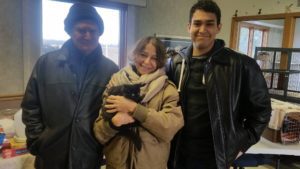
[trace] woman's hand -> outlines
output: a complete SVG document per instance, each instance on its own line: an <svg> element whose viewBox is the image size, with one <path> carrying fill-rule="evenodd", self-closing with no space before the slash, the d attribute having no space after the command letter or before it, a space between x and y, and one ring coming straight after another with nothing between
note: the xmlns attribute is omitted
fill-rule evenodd
<svg viewBox="0 0 300 169"><path fill-rule="evenodd" d="M107 112L110 113L115 113L113 112L120 113L124 113L129 115L133 113L135 111L137 104L137 103L133 101L122 96L117 96L111 95L107 97L105 107Z"/></svg>
<svg viewBox="0 0 300 169"><path fill-rule="evenodd" d="M135 122L135 119L133 117L126 113L119 113L115 114L111 120L113 121L111 121L116 127L120 127L120 126Z"/></svg>

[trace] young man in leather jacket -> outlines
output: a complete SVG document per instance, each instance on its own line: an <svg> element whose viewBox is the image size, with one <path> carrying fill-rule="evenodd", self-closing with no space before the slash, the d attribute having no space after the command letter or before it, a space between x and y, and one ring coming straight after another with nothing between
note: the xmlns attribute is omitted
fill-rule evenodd
<svg viewBox="0 0 300 169"><path fill-rule="evenodd" d="M84 3L75 3L70 9L65 21L65 31L70 35L70 39L58 50L46 54L40 57L34 68L28 83L22 103L23 117L23 121L26 126L27 146L31 154L36 155L35 164L35 168L40 169L99 169L102 157L102 146L97 142L92 129L102 103L102 94L113 73L117 72L118 68L114 62L103 56L101 47L99 43L99 37L103 34L104 28L102 19L94 7Z"/></svg>
<svg viewBox="0 0 300 169"><path fill-rule="evenodd" d="M214 1L208 0L200 0L191 7L188 29L191 38L192 44L187 47L182 49L171 56L167 65L167 72L169 77L177 86L180 93L181 105L183 110L185 122L185 126L177 135L172 144L172 148L169 160L169 169L225 169L229 168L233 161L247 150L252 145L259 141L261 135L269 120L271 111L271 105L267 87L263 76L260 69L255 60L245 55L236 52L226 47L223 40L216 39L216 35L220 32L222 26L220 22L221 12L218 6Z"/></svg>

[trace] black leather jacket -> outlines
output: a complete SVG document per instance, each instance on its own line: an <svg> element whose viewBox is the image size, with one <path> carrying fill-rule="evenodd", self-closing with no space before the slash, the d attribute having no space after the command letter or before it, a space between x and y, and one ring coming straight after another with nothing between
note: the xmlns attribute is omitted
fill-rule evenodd
<svg viewBox="0 0 300 169"><path fill-rule="evenodd" d="M23 121L26 126L27 145L30 152L36 156L36 167L40 169L98 169L102 158L102 147L95 138L92 130L94 121L98 116L99 109L102 104L102 94L112 74L116 72L119 68L111 61L103 56L100 45L92 58L88 60L88 66L85 77L81 85L81 90L78 90L78 83L76 75L72 69L74 57L69 55L70 47L70 40L61 49L47 54L40 57L35 66L28 83L22 104L23 114Z"/></svg>
<svg viewBox="0 0 300 169"><path fill-rule="evenodd" d="M207 90L207 98L209 105L210 118L213 138L216 161L218 169L228 169L240 151L244 152L252 145L258 142L262 133L269 121L271 113L271 104L265 80L258 65L255 60L245 55L236 52L228 48L225 48L223 40L216 40L214 45L213 52L205 66L203 83L205 83ZM181 50L169 58L167 65L167 72L171 80L179 87L181 100L181 105L184 113L187 108L185 101L185 86L190 73L189 64L189 60L192 54L192 45ZM180 142L180 131L174 140L173 140L169 162L169 169L173 169L178 160L177 154L178 146ZM182 78L180 76L182 70Z"/></svg>

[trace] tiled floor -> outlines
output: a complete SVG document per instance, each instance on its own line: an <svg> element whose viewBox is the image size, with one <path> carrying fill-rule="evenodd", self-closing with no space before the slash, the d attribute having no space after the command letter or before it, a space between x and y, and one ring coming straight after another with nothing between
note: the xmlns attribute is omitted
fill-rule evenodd
<svg viewBox="0 0 300 169"><path fill-rule="evenodd" d="M245 169L274 169L274 167L265 165L264 166L252 167L245 167Z"/></svg>
<svg viewBox="0 0 300 169"><path fill-rule="evenodd" d="M253 167L246 167L243 169L275 169L275 167L274 166L266 165L261 165L263 166ZM291 167L281 166L280 169L300 169L300 165L298 168L298 166L294 167ZM104 165L103 167L100 168L102 169L106 169ZM232 167L231 169L233 169Z"/></svg>
<svg viewBox="0 0 300 169"><path fill-rule="evenodd" d="M276 169L274 167L270 166L260 166L258 167L247 167L243 169ZM101 169L106 169L105 166L102 166ZM231 169L233 169L232 167ZM291 168L290 167L290 169L291 169Z"/></svg>
<svg viewBox="0 0 300 169"><path fill-rule="evenodd" d="M280 169L300 169L300 157L292 156L282 156L281 158ZM267 165L263 165L256 167L246 167L243 169L275 169L275 162L271 163L273 164ZM103 167L100 168L102 169L106 169L104 165ZM234 168L229 168L232 169Z"/></svg>
<svg viewBox="0 0 300 169"><path fill-rule="evenodd" d="M251 167L245 167L245 169L275 169L275 167L273 166L263 165L265 166ZM280 169L300 169L300 166L280 166Z"/></svg>
<svg viewBox="0 0 300 169"><path fill-rule="evenodd" d="M275 169L276 167L276 161L280 159L279 163L280 165L279 169L300 169L300 157L298 156L281 156L267 155L247 156L247 155L236 163L236 164L241 165L256 165L257 163L260 164L268 164L266 165L261 165L257 167L245 167L245 169Z"/></svg>
<svg viewBox="0 0 300 169"><path fill-rule="evenodd" d="M270 166L261 166L257 167L247 167L244 169L274 169L274 167Z"/></svg>
<svg viewBox="0 0 300 169"><path fill-rule="evenodd" d="M300 169L300 161L298 162L299 161L295 162L294 162L287 164L284 163L280 165L280 169ZM275 169L275 164L273 165L263 165L256 167L245 167L245 169Z"/></svg>

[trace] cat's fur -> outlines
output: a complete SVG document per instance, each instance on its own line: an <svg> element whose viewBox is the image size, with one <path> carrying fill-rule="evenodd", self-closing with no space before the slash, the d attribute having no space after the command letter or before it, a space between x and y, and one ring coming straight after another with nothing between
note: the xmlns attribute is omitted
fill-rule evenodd
<svg viewBox="0 0 300 169"><path fill-rule="evenodd" d="M123 96L136 102L136 103L140 103L142 101L143 97L143 96L140 95L140 88L144 85L139 84L129 85L126 84L126 85L115 86L111 87L108 91L108 95L114 95ZM138 121L133 122L135 123L126 124L128 125L123 125L120 127L113 127L116 129L120 130L119 133L121 135L126 137L131 140L137 149L140 150L142 145L141 146L142 142L137 129L136 126L140 125ZM111 120L116 113L107 113L104 108L104 111L102 112L102 116L105 121L109 121L111 124Z"/></svg>

